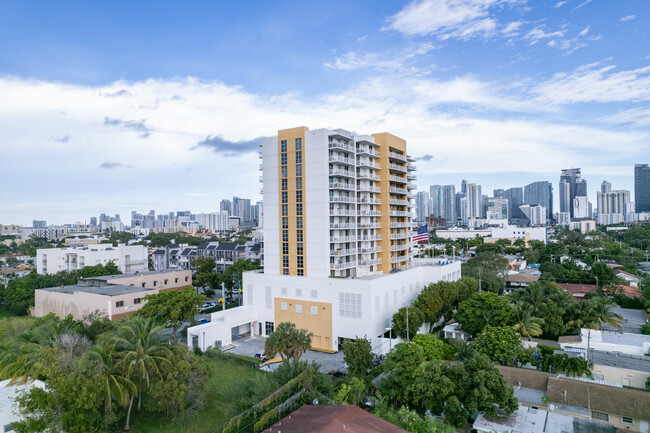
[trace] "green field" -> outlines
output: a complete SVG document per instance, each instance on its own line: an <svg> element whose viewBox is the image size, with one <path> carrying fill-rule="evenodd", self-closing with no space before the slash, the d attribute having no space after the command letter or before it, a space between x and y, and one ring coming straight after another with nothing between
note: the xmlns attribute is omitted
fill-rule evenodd
<svg viewBox="0 0 650 433"><path fill-rule="evenodd" d="M208 433L215 430L238 412L236 406L244 390L238 385L256 375L267 374L256 369L239 365L231 361L205 357L212 369L212 375L206 384L208 391L207 404L205 408L196 415L178 424L173 424L162 414L145 414L139 417L134 408L132 416L132 425L131 432L140 433Z"/></svg>

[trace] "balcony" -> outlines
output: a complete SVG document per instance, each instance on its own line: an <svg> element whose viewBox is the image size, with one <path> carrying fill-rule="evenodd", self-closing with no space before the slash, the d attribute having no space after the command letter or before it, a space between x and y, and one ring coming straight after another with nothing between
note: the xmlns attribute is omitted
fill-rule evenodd
<svg viewBox="0 0 650 433"><path fill-rule="evenodd" d="M399 154L394 152L389 152L389 158L392 159L400 161L407 162L407 156L403 154Z"/></svg>
<svg viewBox="0 0 650 433"><path fill-rule="evenodd" d="M406 179L408 178L391 175L389 178L391 182L401 183L404 184L408 183L408 180Z"/></svg>
<svg viewBox="0 0 650 433"><path fill-rule="evenodd" d="M329 162L334 162L338 163L351 165L355 166L355 162L354 159L349 158L337 155L330 155L329 158Z"/></svg>
<svg viewBox="0 0 650 433"><path fill-rule="evenodd" d="M376 235L358 235L357 238L358 241L374 241L381 240L382 238L382 236L378 234Z"/></svg>
<svg viewBox="0 0 650 433"><path fill-rule="evenodd" d="M415 166L413 164L409 163L408 162L407 167L408 171L415 171L417 170Z"/></svg>
<svg viewBox="0 0 650 433"><path fill-rule="evenodd" d="M417 176L413 174L409 173L407 175L407 179L411 181L417 180Z"/></svg>
<svg viewBox="0 0 650 433"><path fill-rule="evenodd" d="M381 216L381 212L379 211L370 211L360 210L355 213L359 216Z"/></svg>
<svg viewBox="0 0 650 433"><path fill-rule="evenodd" d="M351 191L355 190L355 188L354 184L345 183L339 182L330 182L329 185L329 189L334 190L347 190Z"/></svg>
<svg viewBox="0 0 650 433"><path fill-rule="evenodd" d="M412 222L393 222L395 223L390 223L390 228L410 228L412 227L414 223Z"/></svg>
<svg viewBox="0 0 650 433"><path fill-rule="evenodd" d="M391 193L400 194L408 194L408 190L403 188L394 187L390 187L389 190Z"/></svg>
<svg viewBox="0 0 650 433"><path fill-rule="evenodd" d="M380 181L380 176L373 174L362 173L358 173L357 176L357 178L362 179L368 179L376 181Z"/></svg>
<svg viewBox="0 0 650 433"><path fill-rule="evenodd" d="M354 178L355 176L355 171L353 170L330 169L329 169L329 174L333 176L337 176Z"/></svg>
<svg viewBox="0 0 650 433"><path fill-rule="evenodd" d="M374 151L368 148L360 147L358 148L357 149L357 154L360 155L367 155L374 158L379 158L380 156L379 152Z"/></svg>
<svg viewBox="0 0 650 433"><path fill-rule="evenodd" d="M330 269L332 270L336 270L353 268L357 266L357 262L353 261L349 262L333 263L330 263Z"/></svg>
<svg viewBox="0 0 650 433"><path fill-rule="evenodd" d="M406 166L402 166L394 164L389 164L389 170L391 170L403 173L407 173L407 171L408 171Z"/></svg>
<svg viewBox="0 0 650 433"><path fill-rule="evenodd" d="M376 187L368 185L359 185L358 187L358 191L367 192L380 193L381 191L382 190L378 187Z"/></svg>
<svg viewBox="0 0 650 433"><path fill-rule="evenodd" d="M359 205L360 204L381 204L381 200L380 199L370 198L362 198L358 200Z"/></svg>
<svg viewBox="0 0 650 433"><path fill-rule="evenodd" d="M407 185L407 189L410 190L415 190L417 188L415 184L409 182Z"/></svg>
<svg viewBox="0 0 650 433"><path fill-rule="evenodd" d="M396 245L392 245L390 251L391 249L391 252L408 250L410 246L409 243L405 243L405 244Z"/></svg>
<svg viewBox="0 0 650 433"><path fill-rule="evenodd" d="M335 243L341 243L354 242L357 240L357 236L330 236L330 242Z"/></svg>
<svg viewBox="0 0 650 433"><path fill-rule="evenodd" d="M409 212L405 211L390 211L390 216L397 217L408 217L413 215Z"/></svg>
<svg viewBox="0 0 650 433"><path fill-rule="evenodd" d="M357 224L353 223L330 223L330 229L333 230L342 230L355 229L357 228Z"/></svg>
<svg viewBox="0 0 650 433"><path fill-rule="evenodd" d="M403 233L391 234L390 237L391 240L398 240L407 239L411 237L413 235L409 232L405 232L407 233Z"/></svg>
<svg viewBox="0 0 650 433"><path fill-rule="evenodd" d="M382 251L381 247L377 246L378 247L361 248L357 248L359 249L357 250L359 254L365 254L378 253Z"/></svg>
<svg viewBox="0 0 650 433"><path fill-rule="evenodd" d="M391 264L404 262L407 261L408 261L409 257L408 255L403 255L399 256L391 257Z"/></svg>
<svg viewBox="0 0 650 433"><path fill-rule="evenodd" d="M329 149L337 149L352 153L356 152L355 151L355 147L347 144L336 142L329 142Z"/></svg>
<svg viewBox="0 0 650 433"><path fill-rule="evenodd" d="M379 223L361 223L363 224L358 224L358 228L361 229L377 229L381 228L381 224Z"/></svg>
<svg viewBox="0 0 650 433"><path fill-rule="evenodd" d="M409 206L411 205L409 201L409 200L392 199L391 198L389 202L391 205L402 206Z"/></svg>
<svg viewBox="0 0 650 433"><path fill-rule="evenodd" d="M357 249L337 249L335 250L330 250L330 256L346 256L353 255L357 254Z"/></svg>
<svg viewBox="0 0 650 433"><path fill-rule="evenodd" d="M354 197L336 196L330 196L329 199L330 203L355 203L355 199Z"/></svg>
<svg viewBox="0 0 650 433"><path fill-rule="evenodd" d="M262 171L263 169L263 164L259 164L259 171Z"/></svg>
<svg viewBox="0 0 650 433"><path fill-rule="evenodd" d="M363 260L359 260L358 263L359 266L372 266L377 265L382 263L382 259L378 258L374 258L376 259Z"/></svg>
<svg viewBox="0 0 650 433"><path fill-rule="evenodd" d="M359 160L356 164L357 167L369 167L375 169L380 169L380 165L371 161Z"/></svg>
<svg viewBox="0 0 650 433"><path fill-rule="evenodd" d="M330 215L333 216L356 216L357 214L358 213L354 210L340 209L332 209L334 210L330 210Z"/></svg>

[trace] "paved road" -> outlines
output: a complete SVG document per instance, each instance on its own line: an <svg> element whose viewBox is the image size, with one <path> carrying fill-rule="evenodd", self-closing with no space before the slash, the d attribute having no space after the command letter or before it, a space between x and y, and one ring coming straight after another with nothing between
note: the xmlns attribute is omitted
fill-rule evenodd
<svg viewBox="0 0 650 433"><path fill-rule="evenodd" d="M301 357L301 360L314 361L321 365L320 371L326 373L332 370L346 370L342 351L332 354L309 350ZM233 341L234 348L229 350L228 353L233 353L252 357L257 353L264 353L264 348L265 338L261 337L244 337Z"/></svg>

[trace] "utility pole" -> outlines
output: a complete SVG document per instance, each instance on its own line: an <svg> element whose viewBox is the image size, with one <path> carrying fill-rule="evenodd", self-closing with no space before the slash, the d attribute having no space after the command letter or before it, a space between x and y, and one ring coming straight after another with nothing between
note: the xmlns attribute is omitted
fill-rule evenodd
<svg viewBox="0 0 650 433"><path fill-rule="evenodd" d="M226 303L225 298L225 283L223 282L221 283L222 287L222 298L221 298L223 302L222 303L222 311L225 311L226 307L225 306Z"/></svg>
<svg viewBox="0 0 650 433"><path fill-rule="evenodd" d="M409 329L409 325L408 310L409 307L407 305L406 310L406 316L407 334L407 340L410 341Z"/></svg>

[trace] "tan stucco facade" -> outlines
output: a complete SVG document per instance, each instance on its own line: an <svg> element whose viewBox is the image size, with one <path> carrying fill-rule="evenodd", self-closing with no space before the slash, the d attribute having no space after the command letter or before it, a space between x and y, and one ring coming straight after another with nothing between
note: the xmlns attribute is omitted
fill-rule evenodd
<svg viewBox="0 0 650 433"><path fill-rule="evenodd" d="M298 329L306 329L313 334L312 339L312 350L331 352L333 351L332 340L333 333L332 324L332 304L307 300L301 300L275 297L274 302L275 321L276 327L279 323L286 322L290 322L295 324Z"/></svg>

